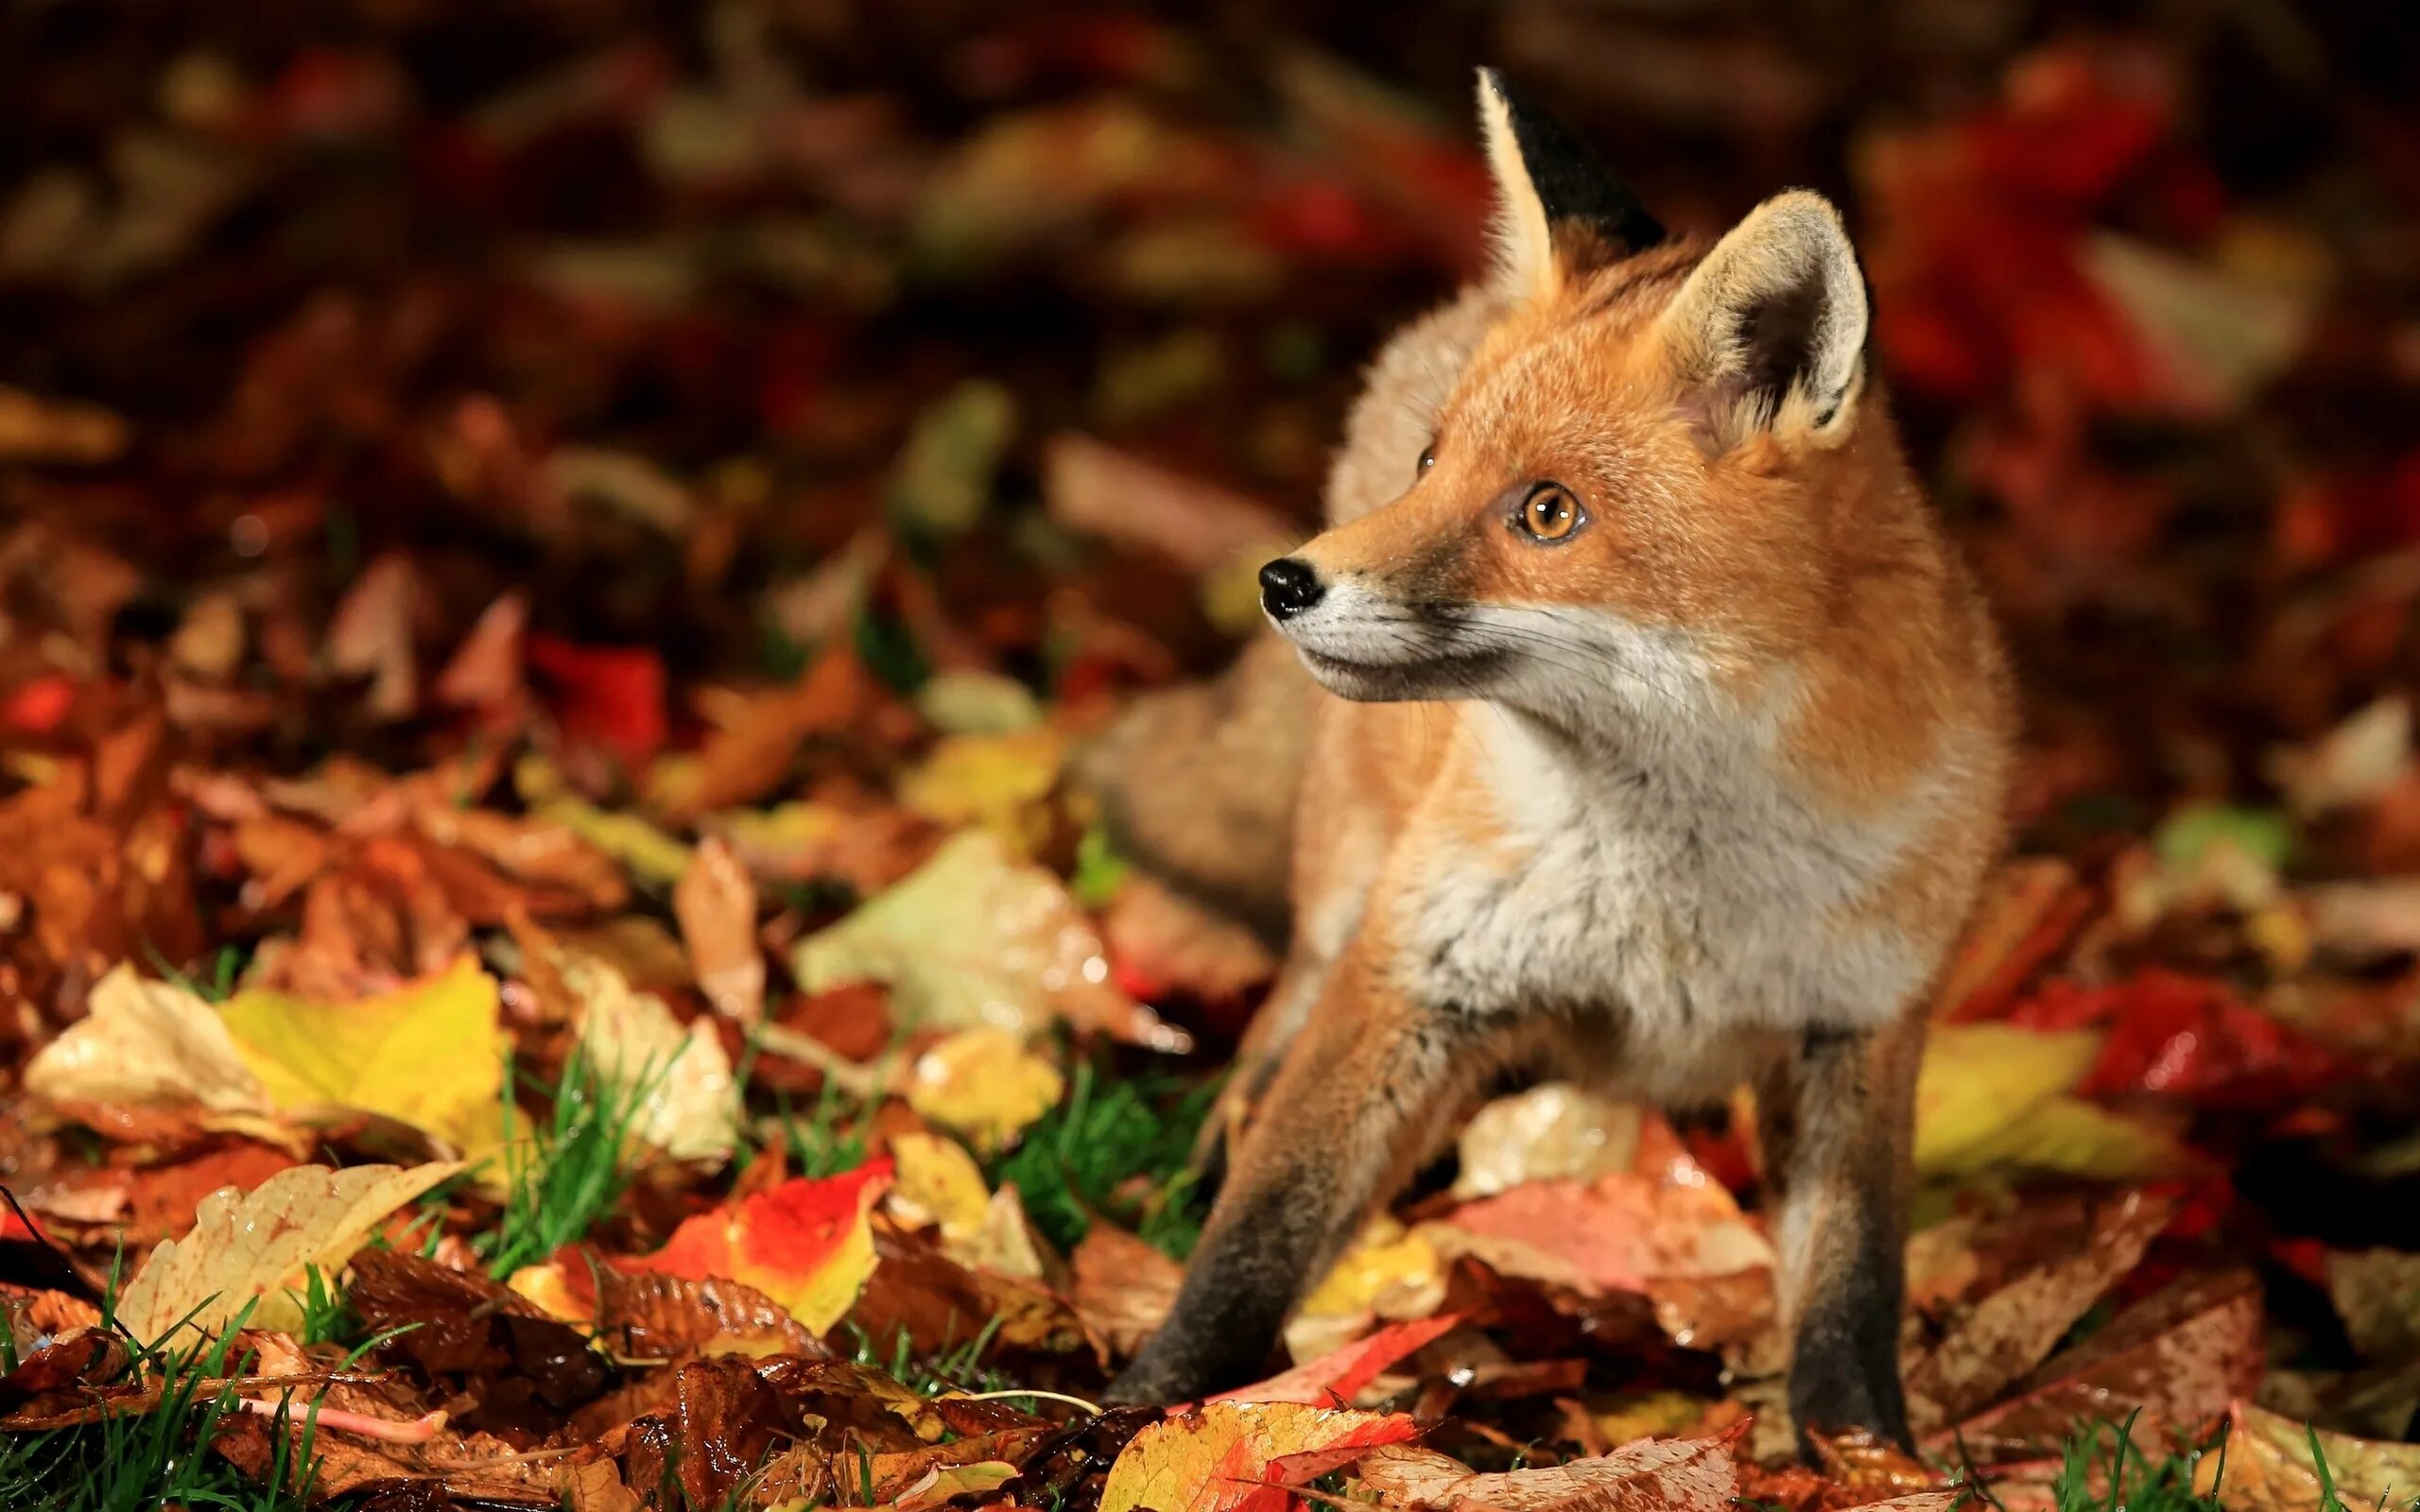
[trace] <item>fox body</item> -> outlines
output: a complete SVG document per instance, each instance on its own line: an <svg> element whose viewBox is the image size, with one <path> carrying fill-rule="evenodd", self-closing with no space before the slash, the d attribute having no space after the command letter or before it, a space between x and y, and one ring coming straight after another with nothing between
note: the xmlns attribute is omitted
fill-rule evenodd
<svg viewBox="0 0 2420 1512"><path fill-rule="evenodd" d="M1238 824L1289 858L1287 962L1245 1048L1252 1118L1171 1315L1113 1390L1126 1400L1182 1400L1250 1376L1302 1291L1504 1072L1543 1072L1678 1106L1755 1087L1793 1350L1789 1399L1800 1426L1907 1432L1896 1366L1905 1196L1925 999L1997 847L2011 731L2006 679L1987 614L1932 518L1865 371L1866 288L1837 213L1812 193L1780 195L1713 244L1671 239L1559 129L1483 73L1480 112L1501 200L1497 274L1403 334L1377 361L1330 479L1328 529L1262 575L1274 637L1223 683L1141 708L1096 760L1110 817L1141 858L1258 918L1276 913L1274 868L1239 871ZM1216 741L1163 737L1227 717Z"/></svg>

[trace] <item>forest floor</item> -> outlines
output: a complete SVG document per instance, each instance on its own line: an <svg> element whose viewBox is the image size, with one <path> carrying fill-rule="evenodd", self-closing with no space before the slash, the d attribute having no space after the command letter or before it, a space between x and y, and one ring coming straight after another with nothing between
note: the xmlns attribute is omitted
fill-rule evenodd
<svg viewBox="0 0 2420 1512"><path fill-rule="evenodd" d="M1408 29L1340 6L1182 23L1070 10L971 22L954 6L550 4L510 21L439 0L300 8L20 7L0 36L0 1504L63 1508L497 1507L1575 1508L2315 1507L2412 1504L2420 1484L2420 780L2411 713L2420 546L2420 163L2409 16L2243 14L2187 38L2082 32L2014 6L1968 6L1966 32L1893 15L1853 37L1533 0ZM1795 180L1842 196L1876 292L1876 353L1919 465L2002 614L2028 686L2017 843L1932 1010L1903 1359L1921 1454L1844 1439L1793 1464L1751 1105L1669 1117L1553 1084L1494 1102L1305 1300L1262 1385L1174 1414L1094 1403L1166 1308L1210 1199L1187 1158L1273 962L1254 937L1163 892L1113 852L1066 769L1133 692L1214 669L1256 622L1251 570L1309 522L1340 411L1375 340L1479 266L1487 188L1464 114L1471 63L1504 60L1628 160L1667 219L1709 229Z"/></svg>

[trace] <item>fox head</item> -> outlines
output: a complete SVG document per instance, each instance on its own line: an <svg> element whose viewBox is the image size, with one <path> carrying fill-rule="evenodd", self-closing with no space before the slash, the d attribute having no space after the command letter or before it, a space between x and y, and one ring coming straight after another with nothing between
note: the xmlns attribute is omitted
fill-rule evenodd
<svg viewBox="0 0 2420 1512"><path fill-rule="evenodd" d="M1400 458L1400 494L1262 569L1264 610L1327 689L1356 700L1484 698L1564 717L1714 709L1743 696L1812 644L1836 616L1837 586L1914 498L1879 404L1863 404L1867 289L1840 215L1823 197L1798 190L1769 199L1712 245L1671 239L1628 190L1490 71L1480 72L1480 117L1499 199L1490 320L1435 414L1425 449Z"/></svg>

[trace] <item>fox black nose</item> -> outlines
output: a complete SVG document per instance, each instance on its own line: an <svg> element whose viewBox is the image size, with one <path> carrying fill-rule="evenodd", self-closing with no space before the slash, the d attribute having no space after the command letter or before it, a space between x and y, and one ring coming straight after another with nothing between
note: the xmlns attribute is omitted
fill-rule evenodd
<svg viewBox="0 0 2420 1512"><path fill-rule="evenodd" d="M1263 607L1271 617L1283 620L1314 607L1320 602L1324 591L1315 569L1308 563L1297 558L1288 558L1270 561L1259 570Z"/></svg>

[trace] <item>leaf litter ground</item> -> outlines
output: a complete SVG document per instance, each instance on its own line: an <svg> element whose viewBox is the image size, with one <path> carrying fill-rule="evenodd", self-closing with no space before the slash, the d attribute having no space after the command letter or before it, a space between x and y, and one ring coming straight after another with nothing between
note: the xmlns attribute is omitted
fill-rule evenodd
<svg viewBox="0 0 2420 1512"><path fill-rule="evenodd" d="M2420 526L2408 240L2411 23L2348 14L2189 37L1988 25L1966 54L1910 23L1799 37L1793 17L1704 25L1545 2L1410 27L1078 11L972 20L921 1L852 14L736 1L693 15L573 3L509 20L446 3L146 21L53 7L9 22L12 180L0 214L0 779L1 1503L70 1509L514 1506L1544 1507L2320 1507L2411 1503L2420 1484L2420 782L2409 705ZM1854 204L1899 416L2019 649L2033 723L2019 840L1934 1008L1903 1356L1922 1454L1844 1440L1792 1465L1751 1106L1669 1118L1559 1085L1506 1091L1307 1297L1260 1384L1173 1416L1092 1402L1165 1312L1211 1194L1191 1162L1227 1055L1272 970L1256 938L1155 888L1105 846L1066 765L1130 692L1216 665L1253 622L1250 568L1309 518L1337 414L1374 339L1478 266L1485 184L1460 120L1469 62L1531 73L1680 219L1710 224L1783 181L1831 184Z"/></svg>

